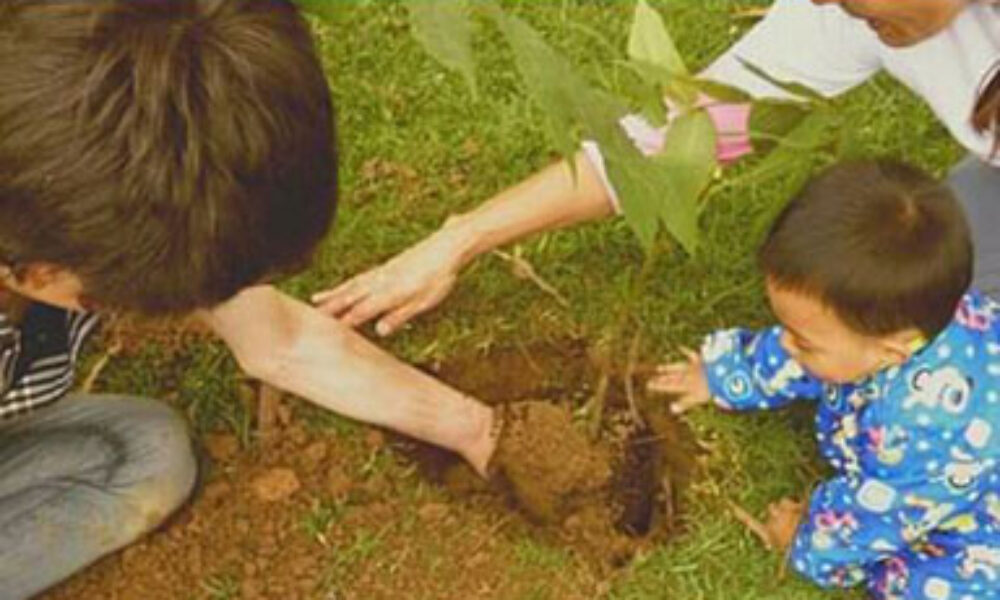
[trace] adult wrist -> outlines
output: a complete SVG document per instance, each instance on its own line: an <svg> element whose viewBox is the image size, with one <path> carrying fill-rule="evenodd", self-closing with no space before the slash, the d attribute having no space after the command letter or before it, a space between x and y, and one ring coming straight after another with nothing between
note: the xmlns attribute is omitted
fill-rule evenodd
<svg viewBox="0 0 1000 600"><path fill-rule="evenodd" d="M484 237L477 227L472 214L463 213L450 215L438 231L433 234L447 240L446 245L451 249L450 253L456 263L456 270L460 270L490 248L485 247Z"/></svg>

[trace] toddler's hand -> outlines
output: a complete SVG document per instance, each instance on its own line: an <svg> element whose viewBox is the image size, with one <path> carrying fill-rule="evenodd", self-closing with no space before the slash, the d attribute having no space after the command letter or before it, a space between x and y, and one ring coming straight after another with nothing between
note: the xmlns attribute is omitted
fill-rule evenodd
<svg viewBox="0 0 1000 600"><path fill-rule="evenodd" d="M806 506L803 502L790 498L783 498L776 502L772 502L768 507L768 519L765 525L771 539L765 541L771 548L785 553L793 541L799 525L803 517L803 513Z"/></svg>
<svg viewBox="0 0 1000 600"><path fill-rule="evenodd" d="M735 517L755 535L761 540L767 549L782 553L786 552L793 541L807 505L803 502L787 497L768 504L766 521L761 522L748 512L737 504L730 502L730 507Z"/></svg>
<svg viewBox="0 0 1000 600"><path fill-rule="evenodd" d="M652 392L676 394L677 398L670 406L671 411L678 414L685 412L690 409L710 402L711 396L700 355L692 350L682 347L681 351L686 357L686 361L666 364L658 366L656 373L647 383L647 389Z"/></svg>

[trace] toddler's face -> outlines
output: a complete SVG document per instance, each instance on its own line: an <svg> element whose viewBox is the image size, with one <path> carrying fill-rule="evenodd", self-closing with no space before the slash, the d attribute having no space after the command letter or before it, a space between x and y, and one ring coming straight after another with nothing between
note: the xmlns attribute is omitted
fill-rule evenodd
<svg viewBox="0 0 1000 600"><path fill-rule="evenodd" d="M784 328L781 340L783 348L808 371L821 380L833 383L848 383L858 381L899 360L898 356L888 350L885 338L862 335L847 327L831 309L812 296L781 288L769 280L767 284L767 293L773 312Z"/></svg>

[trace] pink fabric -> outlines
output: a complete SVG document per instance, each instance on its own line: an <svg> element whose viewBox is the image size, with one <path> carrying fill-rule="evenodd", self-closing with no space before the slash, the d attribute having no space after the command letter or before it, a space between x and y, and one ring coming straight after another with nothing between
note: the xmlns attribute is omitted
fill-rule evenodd
<svg viewBox="0 0 1000 600"><path fill-rule="evenodd" d="M716 129L716 157L719 162L725 164L753 152L749 134L749 119L751 107L750 103L734 104L720 103L709 97L702 96L696 105L705 109ZM677 114L675 110L670 110L668 116L668 124L658 128L653 126L642 116L635 114L626 115L619 122L624 132L642 154L647 156L654 155L662 151L670 123ZM621 206L616 192L607 175L603 156L597 144L592 141L583 141L582 150L597 172L610 198L616 212L621 214Z"/></svg>
<svg viewBox="0 0 1000 600"><path fill-rule="evenodd" d="M732 162L737 159L753 152L749 134L749 120L751 108L750 103L736 104L710 103L702 104L715 126L717 133L716 152L718 161L724 164Z"/></svg>

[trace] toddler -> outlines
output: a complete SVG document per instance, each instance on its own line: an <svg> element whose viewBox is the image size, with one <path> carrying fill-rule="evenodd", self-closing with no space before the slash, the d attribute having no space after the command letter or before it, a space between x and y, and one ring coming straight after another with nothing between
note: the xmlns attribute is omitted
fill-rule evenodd
<svg viewBox="0 0 1000 600"><path fill-rule="evenodd" d="M779 324L761 331L730 329L708 335L698 354L687 350L687 361L662 366L649 384L652 389L679 395L672 408L679 412L710 401L727 410L775 409L801 398L817 402L816 441L834 473L816 487L791 543L790 562L797 571L824 587L865 584L873 597L886 599L975 600L1000 598L1000 467L1000 359L1000 304L969 287L972 271L972 247L964 214L947 188L915 168L889 161L865 161L836 165L812 181L779 215L759 254L769 301Z"/></svg>

